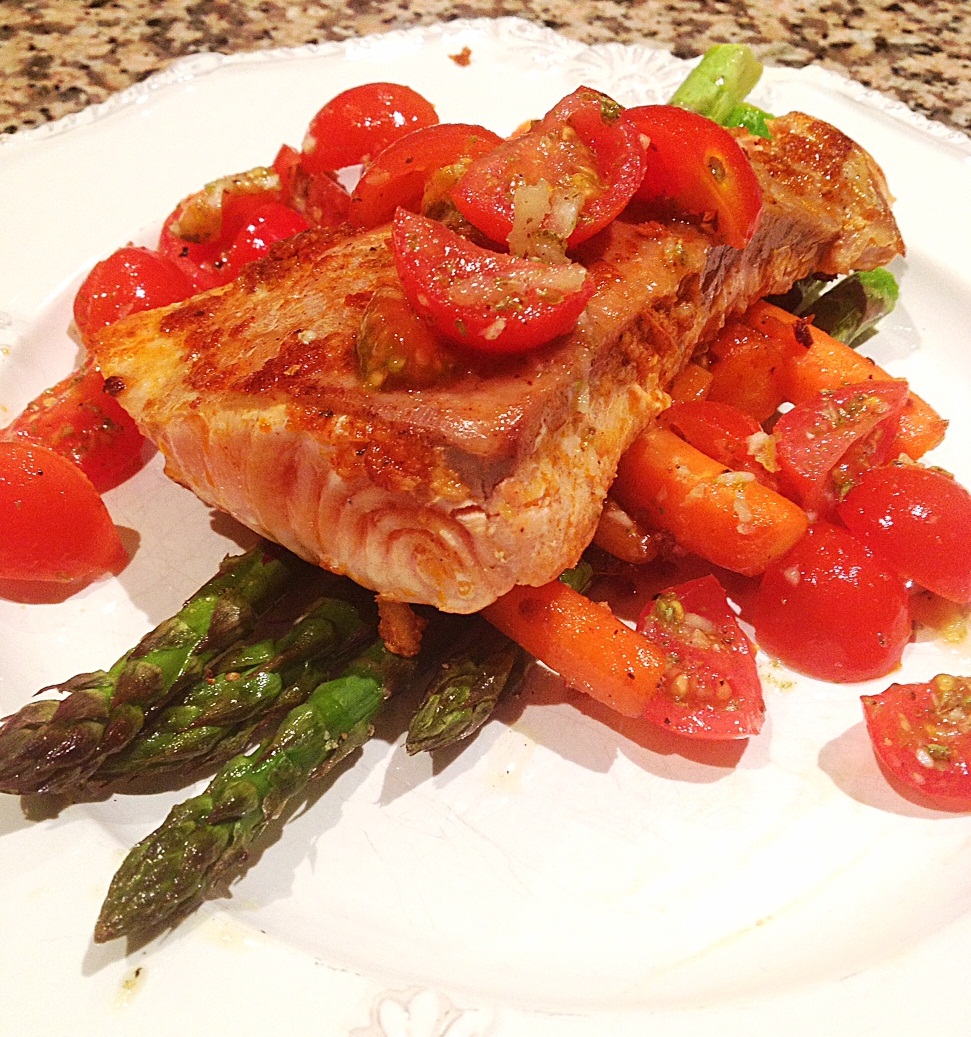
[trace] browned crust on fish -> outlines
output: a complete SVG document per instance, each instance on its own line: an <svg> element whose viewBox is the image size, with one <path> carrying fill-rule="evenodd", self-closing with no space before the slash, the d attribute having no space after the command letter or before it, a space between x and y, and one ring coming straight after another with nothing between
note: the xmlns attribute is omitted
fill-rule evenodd
<svg viewBox="0 0 971 1037"><path fill-rule="evenodd" d="M231 284L179 305L131 317L101 334L91 347L103 372L125 386L118 398L165 454L168 473L209 503L327 569L346 574L390 600L431 604L450 611L474 612L516 584L542 584L576 561L592 536L619 457L639 431L666 402L664 387L697 348L713 336L732 313L812 272L832 274L884 264L903 250L883 176L871 157L836 129L799 113L774 121L771 141L739 134L764 187L765 211L755 238L743 252L714 244L704 228L674 221L620 219L582 247L579 254L597 288L574 333L526 357L490 362L465 356L442 382L423 390L364 391L354 350L362 312L376 289L399 288L385 228L355 235L309 232L283 245Z"/></svg>

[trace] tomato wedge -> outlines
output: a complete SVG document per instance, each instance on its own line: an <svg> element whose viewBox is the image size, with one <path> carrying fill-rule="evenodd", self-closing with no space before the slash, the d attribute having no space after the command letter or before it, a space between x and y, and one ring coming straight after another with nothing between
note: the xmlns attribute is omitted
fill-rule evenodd
<svg viewBox="0 0 971 1037"><path fill-rule="evenodd" d="M105 379L91 367L73 373L35 399L0 435L5 439L26 440L49 448L75 462L100 493L116 486L142 466L149 451L147 441L138 430L133 420L105 389Z"/></svg>
<svg viewBox="0 0 971 1037"><path fill-rule="evenodd" d="M380 152L366 169L352 193L349 214L350 221L355 227L368 228L390 221L396 209L400 207L419 212L425 187L432 174L441 169L471 160L490 151L502 142L502 138L486 128L470 124L437 124L418 129L398 139Z"/></svg>
<svg viewBox="0 0 971 1037"><path fill-rule="evenodd" d="M465 218L493 241L508 245L512 254L550 257L582 242L611 222L627 205L641 181L644 170L644 150L636 130L621 118L622 107L606 95L588 87L581 87L560 101L532 130L508 140L474 162L451 195L454 202Z"/></svg>
<svg viewBox="0 0 971 1037"><path fill-rule="evenodd" d="M73 304L73 316L83 339L102 328L130 314L181 301L193 294L193 282L176 263L148 248L127 246L119 249L93 267L77 292Z"/></svg>
<svg viewBox="0 0 971 1037"><path fill-rule="evenodd" d="M410 305L442 335L456 344L483 352L501 354L523 352L545 344L573 329L594 289L583 267L577 263L552 264L495 253L476 245L436 221L399 209L393 221L392 249L397 270Z"/></svg>
<svg viewBox="0 0 971 1037"><path fill-rule="evenodd" d="M776 451L782 489L807 510L831 517L839 497L843 496L866 469L889 460L898 420L908 398L908 387L903 381L861 383L821 392L783 414L775 425Z"/></svg>
<svg viewBox="0 0 971 1037"><path fill-rule="evenodd" d="M43 446L18 440L0 441L0 529L0 579L65 583L87 581L122 566L127 557L104 503L90 481L73 462Z"/></svg>
<svg viewBox="0 0 971 1037"><path fill-rule="evenodd" d="M839 516L846 526L897 572L936 594L955 602L971 604L971 493L945 472L913 463L897 463L864 471L839 505Z"/></svg>
<svg viewBox="0 0 971 1037"><path fill-rule="evenodd" d="M740 249L746 246L754 234L760 220L763 206L761 186L747 157L731 133L711 120L694 112L670 105L649 105L627 109L622 120L650 140L643 179L636 194L637 199L700 218L703 225L709 228L717 241Z"/></svg>
<svg viewBox="0 0 971 1037"><path fill-rule="evenodd" d="M411 131L438 122L438 117L433 106L421 94L406 86L394 83L376 82L353 87L340 93L325 104L311 120L303 143L301 164L305 171L312 174L333 171L349 166L368 162L393 141Z"/></svg>
<svg viewBox="0 0 971 1037"><path fill-rule="evenodd" d="M714 740L744 738L758 733L766 715L753 646L739 624L720 582L709 575L680 584L658 595L639 620L637 629L665 652L666 670L656 695L647 703L643 716L668 730L695 738Z"/></svg>
<svg viewBox="0 0 971 1037"><path fill-rule="evenodd" d="M658 422L664 427L669 428L707 456L735 471L750 472L763 484L777 490L774 438L766 434L759 423L749 415L728 404L707 400L691 400L673 404L659 415Z"/></svg>
<svg viewBox="0 0 971 1037"><path fill-rule="evenodd" d="M927 683L893 684L880 695L862 697L866 726L877 758L890 774L906 786L934 799L959 803L965 808L971 799L971 679L940 674Z"/></svg>
<svg viewBox="0 0 971 1037"><path fill-rule="evenodd" d="M211 183L182 201L164 222L159 241L159 252L180 267L199 292L230 282L239 272L241 261L230 261L230 252L239 239L240 245L236 255L252 260L264 254L273 243L309 227L310 220L282 202L281 178L275 169L258 167L241 175L225 177Z"/></svg>
<svg viewBox="0 0 971 1037"><path fill-rule="evenodd" d="M841 527L823 522L814 524L790 552L764 572L754 601L752 618L758 645L790 667L812 677L835 682L862 681L887 675L899 662L912 631L907 590L902 579L888 571L866 546Z"/></svg>

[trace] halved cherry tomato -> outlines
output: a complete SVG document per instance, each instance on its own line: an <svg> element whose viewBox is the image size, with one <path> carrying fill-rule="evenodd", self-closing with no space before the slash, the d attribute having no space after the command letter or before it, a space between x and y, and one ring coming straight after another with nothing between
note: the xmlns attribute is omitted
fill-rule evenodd
<svg viewBox="0 0 971 1037"><path fill-rule="evenodd" d="M474 163L453 191L452 199L465 218L495 242L507 244L515 255L542 255L551 242L554 250L575 246L606 226L624 209L640 183L644 172L644 150L636 130L621 118L621 106L601 92L583 86L562 100L533 128L506 141Z"/></svg>
<svg viewBox="0 0 971 1037"><path fill-rule="evenodd" d="M211 185L177 205L164 224L159 239L159 251L181 267L199 291L227 284L240 273L243 257L250 261L266 253L272 244L306 229L310 225L305 217L280 201L281 193L278 187L242 191L224 190L209 217L212 225L194 242L181 235L186 206L211 189ZM238 238L241 243L236 261L230 261L229 255ZM226 176L227 184L235 178Z"/></svg>
<svg viewBox="0 0 971 1037"><path fill-rule="evenodd" d="M778 490L778 481L774 474L775 468L775 438L766 434L755 419L728 404L707 400L692 400L673 404L658 416L659 424L672 430L701 452L732 470L749 472L765 485Z"/></svg>
<svg viewBox="0 0 971 1037"><path fill-rule="evenodd" d="M361 85L344 91L326 103L312 119L302 146L302 167L309 173L324 173L370 161L393 141L410 131L439 122L433 105L413 89L399 84L379 82Z"/></svg>
<svg viewBox="0 0 971 1037"><path fill-rule="evenodd" d="M971 493L943 471L910 463L899 463L864 471L839 505L839 516L849 529L898 573L917 582L920 586L952 601L971 603Z"/></svg>
<svg viewBox="0 0 971 1037"><path fill-rule="evenodd" d="M222 269L228 281L234 279L246 264L265 256L273 243L293 236L309 228L309 221L297 211L279 202L266 201L256 208L236 234L225 254L225 261Z"/></svg>
<svg viewBox="0 0 971 1037"><path fill-rule="evenodd" d="M354 226L368 228L390 221L398 207L419 211L425 186L433 173L446 167L471 160L490 151L502 142L502 138L484 127L468 124L437 124L415 130L393 142L375 157L352 192L349 217Z"/></svg>
<svg viewBox="0 0 971 1037"><path fill-rule="evenodd" d="M327 228L337 227L346 220L350 202L350 195L341 183L330 173L310 174L303 169L301 152L284 143L274 160L273 168L280 180L280 200L287 206L302 214L313 226Z"/></svg>
<svg viewBox="0 0 971 1037"><path fill-rule="evenodd" d="M575 263L551 264L491 252L470 242L438 222L400 209L395 215L391 247L402 286L414 310L429 321L437 331L451 341L469 348L490 353L514 353L530 350L572 330L594 289L583 267Z"/></svg>
<svg viewBox="0 0 971 1037"><path fill-rule="evenodd" d="M3 439L26 440L46 447L74 461L100 493L117 485L141 467L148 453L148 443L138 430L133 420L105 389L105 380L95 369L88 367L75 372L37 397L1 434Z"/></svg>
<svg viewBox="0 0 971 1037"><path fill-rule="evenodd" d="M73 305L74 320L83 338L87 338L101 328L131 314L181 301L193 293L193 284L178 266L153 250L143 247L127 246L117 250L107 258L95 264L76 294Z"/></svg>
<svg viewBox="0 0 971 1037"><path fill-rule="evenodd" d="M880 695L862 697L866 726L877 758L891 775L910 788L935 799L958 803L966 808L971 798L971 679L940 674L928 682L904 685L895 683Z"/></svg>
<svg viewBox="0 0 971 1037"><path fill-rule="evenodd" d="M832 515L836 503L868 467L884 463L892 446L899 416L908 399L908 388L904 381L862 383L821 392L782 415L773 428L777 443L776 452L783 491L808 510L826 516Z"/></svg>
<svg viewBox="0 0 971 1037"><path fill-rule="evenodd" d="M742 738L759 733L765 712L753 646L738 622L722 586L712 574L680 584L658 595L639 620L637 629L666 652L666 670L656 695L648 703L643 716L668 730L692 737L712 740Z"/></svg>
<svg viewBox="0 0 971 1037"><path fill-rule="evenodd" d="M636 195L638 199L662 205L669 204L677 211L701 218L703 225L710 228L717 241L741 249L751 240L759 223L763 206L761 186L747 157L731 133L711 120L688 110L668 105L649 105L628 109L622 119L649 139L645 175Z"/></svg>
<svg viewBox="0 0 971 1037"><path fill-rule="evenodd" d="M911 632L908 596L903 579L888 571L867 547L842 528L825 522L812 525L805 536L778 562L769 567L762 578L754 602L752 618L758 645L793 669L819 679L840 682L862 681L886 675L898 664Z"/></svg>
<svg viewBox="0 0 971 1037"><path fill-rule="evenodd" d="M73 462L45 447L30 443L12 440L0 442L0 549L0 579L69 583L89 580L120 567L127 560L117 532L101 498L90 481Z"/></svg>

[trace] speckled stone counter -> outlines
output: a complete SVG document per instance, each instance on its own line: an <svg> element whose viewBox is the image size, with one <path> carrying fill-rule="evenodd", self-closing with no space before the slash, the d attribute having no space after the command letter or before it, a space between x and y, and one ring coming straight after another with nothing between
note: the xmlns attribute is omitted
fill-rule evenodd
<svg viewBox="0 0 971 1037"><path fill-rule="evenodd" d="M965 0L754 0L506 0L448 3L443 0L353 0L321 3L249 0L0 0L0 130L9 133L75 112L162 69L175 58L203 51L233 52L332 40L461 17L517 16L537 21L584 42L647 41L689 58L716 42L748 42L765 63L798 66L814 61L897 98L912 109L965 132L971 130L971 26Z"/></svg>

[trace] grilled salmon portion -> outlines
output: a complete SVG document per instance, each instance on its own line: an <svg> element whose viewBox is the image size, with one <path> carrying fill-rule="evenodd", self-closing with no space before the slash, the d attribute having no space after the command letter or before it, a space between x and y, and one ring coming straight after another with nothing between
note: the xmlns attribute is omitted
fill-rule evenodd
<svg viewBox="0 0 971 1037"><path fill-rule="evenodd" d="M574 332L527 356L488 361L459 356L437 381L420 389L365 389L356 351L363 313L378 290L401 294L385 227L358 234L310 231L290 240L231 284L170 307L132 316L102 332L89 347L120 401L165 455L167 473L208 503L326 569L345 574L390 600L433 605L451 612L475 612L516 584L543 584L574 563L592 536L620 455L666 402L665 388L684 363L719 330L729 315L813 272L836 274L886 263L903 250L883 175L872 159L837 129L795 113L775 121L771 141L739 134L764 189L764 214L754 239L744 251L714 244L704 229L682 222L621 218L583 245L578 254L597 288Z"/></svg>

